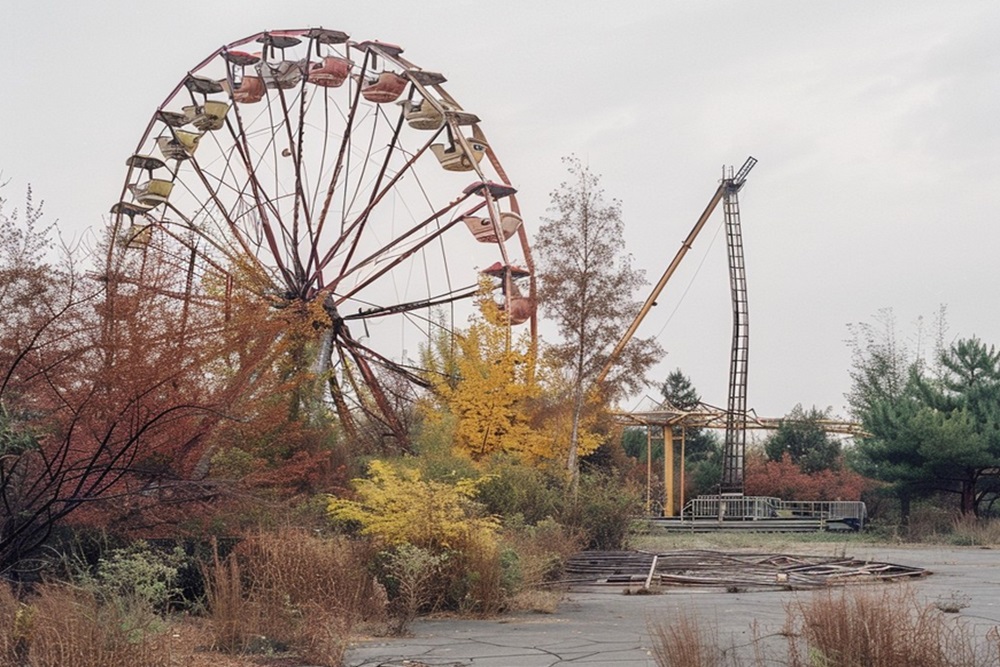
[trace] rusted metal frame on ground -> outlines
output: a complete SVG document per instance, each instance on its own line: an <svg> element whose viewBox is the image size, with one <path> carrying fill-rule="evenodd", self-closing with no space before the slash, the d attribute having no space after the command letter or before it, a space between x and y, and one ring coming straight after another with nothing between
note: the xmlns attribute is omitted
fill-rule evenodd
<svg viewBox="0 0 1000 667"><path fill-rule="evenodd" d="M688 585L714 587L744 587L762 589L809 589L860 582L885 581L928 575L928 570L921 568L847 558L777 554L745 554L716 552L700 550L673 552L582 552L570 558L565 569L567 576L562 583L639 583L648 589L658 577L659 584Z"/></svg>

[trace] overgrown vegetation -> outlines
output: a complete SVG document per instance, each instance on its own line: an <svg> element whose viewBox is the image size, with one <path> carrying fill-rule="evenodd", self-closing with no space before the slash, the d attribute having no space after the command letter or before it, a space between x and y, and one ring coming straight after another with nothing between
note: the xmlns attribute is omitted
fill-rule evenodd
<svg viewBox="0 0 1000 667"><path fill-rule="evenodd" d="M871 590L851 589L818 592L788 605L786 626L783 633L787 641L786 656L770 655L755 632L749 651L723 645L714 626L687 615L650 624L653 654L657 664L662 667L700 667L784 664L794 667L860 667L874 665L881 667L986 667L1000 661L1000 643L995 635L977 636L969 623L948 616L935 605L920 602L911 589L903 587L879 587Z"/></svg>
<svg viewBox="0 0 1000 667"><path fill-rule="evenodd" d="M551 214L537 235L541 309L556 320L563 339L540 349L514 329L484 277L477 313L460 332L435 327L420 355L425 369L392 377L368 367L360 385L348 370L366 362L344 356L335 364L330 346L338 315L323 294L276 308L259 267L234 262L224 273L244 290L207 274L196 288L209 298L176 301L192 283L154 244L138 255L108 253L108 238L98 242L100 272L88 270L79 248L57 248L30 191L20 212L0 200L0 524L0 665L163 665L178 663L180 625L194 618L211 630L201 647L231 654L289 654L317 665L339 665L352 632L405 633L419 614L438 611L489 616L517 607L551 611L558 596L546 591L570 555L581 548L618 549L629 545L631 519L641 512L645 435L621 430L609 415L610 401L641 386L660 349L652 340L633 340L603 386L594 386L643 278L624 254L620 203L605 198L597 175L571 157L568 182L553 194ZM975 338L938 350L933 364L900 350L891 337L863 327L857 331L852 406L870 434L853 452L826 435L819 424L829 413L797 407L775 435L747 458L747 492L795 499L870 498L877 514L909 517L906 538L919 532L957 544L996 544L997 526L970 517L989 514L1000 493L996 473L1000 354ZM718 437L698 429L686 431L689 496L717 485L721 453ZM710 660L709 644L684 645L699 629L685 625L657 630L670 664ZM701 397L679 368L662 385L663 398L680 409L695 409ZM113 532L114 540L94 540L85 558L53 534ZM821 613L863 617L869 606L828 599ZM962 520L940 510L939 493L958 493ZM818 634L815 655L833 655Z"/></svg>
<svg viewBox="0 0 1000 667"><path fill-rule="evenodd" d="M848 397L853 411L869 435L861 439L853 462L860 472L888 483L898 499L904 520L908 517L911 500L947 494L957 498L961 514L989 514L1000 495L1000 428L1000 351L975 337L944 344L944 328L942 316L934 348L930 354L921 349L911 349L899 338L891 311L884 311L875 322L856 325L853 330L852 390Z"/></svg>
<svg viewBox="0 0 1000 667"><path fill-rule="evenodd" d="M269 282L256 265L237 262L195 280L178 271L167 245L144 240L140 252L110 251L110 237L98 240L92 271L78 248L57 248L30 191L22 212L0 203L0 496L0 572L13 583L3 587L4 660L85 664L66 657L89 643L98 664L155 664L168 659L178 610L210 621L212 648L234 654L289 651L315 664L338 665L351 630L361 624L379 631L404 632L417 614L435 610L491 615L519 605L551 609L553 598L529 600L536 589L558 578L564 559L582 547L619 548L626 542L629 520L639 510L638 497L613 454L619 434L605 417L606 403L586 386L594 378L591 360L583 376L558 344L540 352L514 332L484 277L477 316L464 331L439 331L423 351L425 391L366 367L364 387L348 371L367 362L354 358L332 363L330 340L339 315L324 294L286 304L267 297ZM564 220L546 234L554 249L556 227L578 226L586 243L608 260L597 274L582 276L587 299L619 315L639 277L619 255L621 223L618 205L602 203L597 177L572 162L570 189L553 196ZM90 534L107 529L115 539L89 541L85 554L50 536L76 530ZM637 387L654 348L645 346L624 384ZM598 361L611 340L577 340ZM155 547L141 538L186 545L188 550ZM176 296L195 292L207 298L180 302Z"/></svg>
<svg viewBox="0 0 1000 667"><path fill-rule="evenodd" d="M367 543L337 538L321 537L299 529L285 529L275 532L262 532L249 537L224 559L216 552L211 562L203 566L206 581L207 603L216 648L229 653L258 653L291 651L314 664L332 666L339 665L352 630L361 622L376 626L385 620L387 599L384 587L366 570L374 552Z"/></svg>

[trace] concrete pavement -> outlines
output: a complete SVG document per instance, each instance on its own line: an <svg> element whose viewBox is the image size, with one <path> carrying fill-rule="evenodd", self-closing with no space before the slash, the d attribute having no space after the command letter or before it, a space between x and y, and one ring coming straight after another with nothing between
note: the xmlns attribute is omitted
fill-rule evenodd
<svg viewBox="0 0 1000 667"><path fill-rule="evenodd" d="M358 643L349 650L344 663L353 667L392 667L403 666L552 667L558 665L603 665L654 666L648 629L650 623L692 613L712 633L717 634L719 644L747 657L753 656L753 637L758 636L769 662L781 663L786 654L787 641L781 634L786 622L786 605L810 592L779 591L736 593L673 588L659 595L623 595L621 587L591 587L570 591L556 613L549 615L519 613L488 620L442 618L420 619L413 624L411 637L377 639ZM911 585L919 597L927 602L958 601L966 605L957 615L971 625L977 637L984 637L989 630L1000 625L1000 550L971 548L920 547L890 548L850 547L847 556L930 569L932 574L902 585ZM866 585L899 586L891 583Z"/></svg>

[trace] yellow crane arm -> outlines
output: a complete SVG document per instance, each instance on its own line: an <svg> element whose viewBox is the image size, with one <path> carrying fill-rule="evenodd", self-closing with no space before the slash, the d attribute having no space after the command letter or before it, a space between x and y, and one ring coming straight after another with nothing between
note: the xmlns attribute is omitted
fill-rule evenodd
<svg viewBox="0 0 1000 667"><path fill-rule="evenodd" d="M634 334L641 322L647 314L687 253L691 248L694 241L714 211L728 189L741 189L746 177L757 161L754 157L750 156L736 174L722 180L712 198L688 235L682 243L680 248L636 316L631 324L610 355L595 382L598 385L602 384L624 348Z"/></svg>
<svg viewBox="0 0 1000 667"><path fill-rule="evenodd" d="M682 244L678 251L627 330L610 355L596 380L596 384L601 384L606 378L610 370L646 315L649 311L686 254L691 248L694 241L721 200L728 184L724 181L719 186L709 203Z"/></svg>

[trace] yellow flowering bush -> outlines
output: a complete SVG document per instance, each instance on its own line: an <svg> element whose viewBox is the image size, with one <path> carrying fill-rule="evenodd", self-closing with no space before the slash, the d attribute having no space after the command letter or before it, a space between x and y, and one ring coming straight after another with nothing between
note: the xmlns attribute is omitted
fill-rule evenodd
<svg viewBox="0 0 1000 667"><path fill-rule="evenodd" d="M389 546L411 545L433 550L455 550L462 551L495 546L499 522L495 517L482 515L481 506L473 500L478 492L479 481L464 479L449 483L424 479L417 468L375 460L369 464L368 477L352 480L357 499L353 500L331 497L328 504L329 515L336 520L360 523L362 532Z"/></svg>

